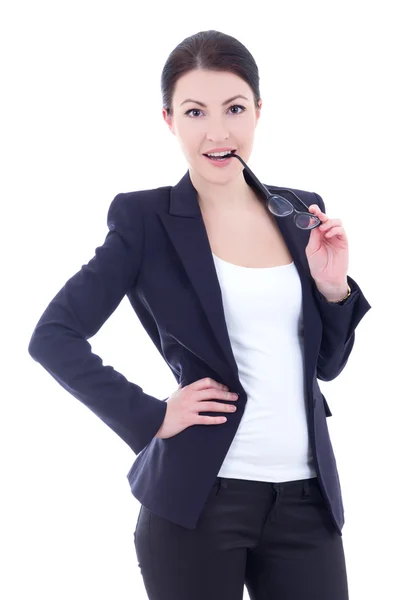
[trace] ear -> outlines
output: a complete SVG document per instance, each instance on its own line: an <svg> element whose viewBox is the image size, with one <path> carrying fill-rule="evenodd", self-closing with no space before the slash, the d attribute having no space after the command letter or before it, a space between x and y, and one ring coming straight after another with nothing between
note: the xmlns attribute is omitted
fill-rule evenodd
<svg viewBox="0 0 400 600"><path fill-rule="evenodd" d="M258 124L261 114L262 100L260 99L258 103L258 108L256 110L256 125Z"/></svg>
<svg viewBox="0 0 400 600"><path fill-rule="evenodd" d="M162 115L164 120L167 124L171 132L175 135L173 117L168 114L165 108L162 108Z"/></svg>

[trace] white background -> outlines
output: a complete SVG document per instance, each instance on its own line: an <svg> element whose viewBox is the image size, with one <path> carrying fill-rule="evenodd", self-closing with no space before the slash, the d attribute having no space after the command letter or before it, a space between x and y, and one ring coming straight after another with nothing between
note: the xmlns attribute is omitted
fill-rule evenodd
<svg viewBox="0 0 400 600"><path fill-rule="evenodd" d="M2 4L0 19L1 67L2 338L1 477L1 595L4 599L145 600L146 595L134 549L133 536L140 504L131 494L126 475L136 455L88 409L71 396L27 353L28 342L41 313L65 282L90 260L107 235L106 214L116 193L176 184L188 168L180 149L161 116L160 74L168 55L182 39L200 30L217 29L236 37L248 47L259 65L263 108L249 165L263 182L319 192L324 199L328 216L342 219L350 241L350 274L359 284L373 308L356 330L356 344L346 368L335 381L320 384L334 415L328 421L342 483L346 522L343 532L351 600L399 598L398 567L398 429L399 425L398 348L400 330L398 313L399 159L398 29L394 15L395 3L389 1L176 3L153 4L119 0L110 2L85 0L20 2ZM175 380L125 299L91 342L93 351L150 394L163 399L177 389Z"/></svg>

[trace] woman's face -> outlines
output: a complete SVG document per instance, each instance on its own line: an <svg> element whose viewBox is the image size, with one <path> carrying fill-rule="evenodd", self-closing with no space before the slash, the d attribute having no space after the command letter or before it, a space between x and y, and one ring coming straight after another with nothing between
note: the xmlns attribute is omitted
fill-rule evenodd
<svg viewBox="0 0 400 600"><path fill-rule="evenodd" d="M253 91L245 81L236 75L229 72L219 72L196 69L180 77L176 85L172 103L173 113L171 118L163 108L163 116L173 134L176 135L190 168L208 181L222 182L232 180L244 169L239 160L232 158L225 164L211 162L203 154L219 148L234 149L247 163L252 150L256 125L260 116L261 100L258 109L255 108ZM243 96L224 104L228 100L239 95Z"/></svg>

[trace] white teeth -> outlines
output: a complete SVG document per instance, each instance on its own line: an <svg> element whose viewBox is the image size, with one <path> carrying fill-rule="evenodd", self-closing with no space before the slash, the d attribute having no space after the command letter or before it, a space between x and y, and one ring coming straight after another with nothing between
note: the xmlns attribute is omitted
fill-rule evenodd
<svg viewBox="0 0 400 600"><path fill-rule="evenodd" d="M223 156L228 155L232 153L231 151L222 151L224 152L219 152L207 154L207 156Z"/></svg>

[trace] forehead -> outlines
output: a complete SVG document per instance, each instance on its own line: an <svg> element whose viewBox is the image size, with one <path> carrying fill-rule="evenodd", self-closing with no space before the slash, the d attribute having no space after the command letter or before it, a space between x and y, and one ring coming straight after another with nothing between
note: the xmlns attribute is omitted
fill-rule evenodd
<svg viewBox="0 0 400 600"><path fill-rule="evenodd" d="M219 104L231 96L238 94L242 94L249 98L252 92L250 86L241 78L235 74L228 72L209 71L197 69L186 73L178 79L175 87L174 96L174 102L179 104L188 98L201 101L210 104L215 103Z"/></svg>

